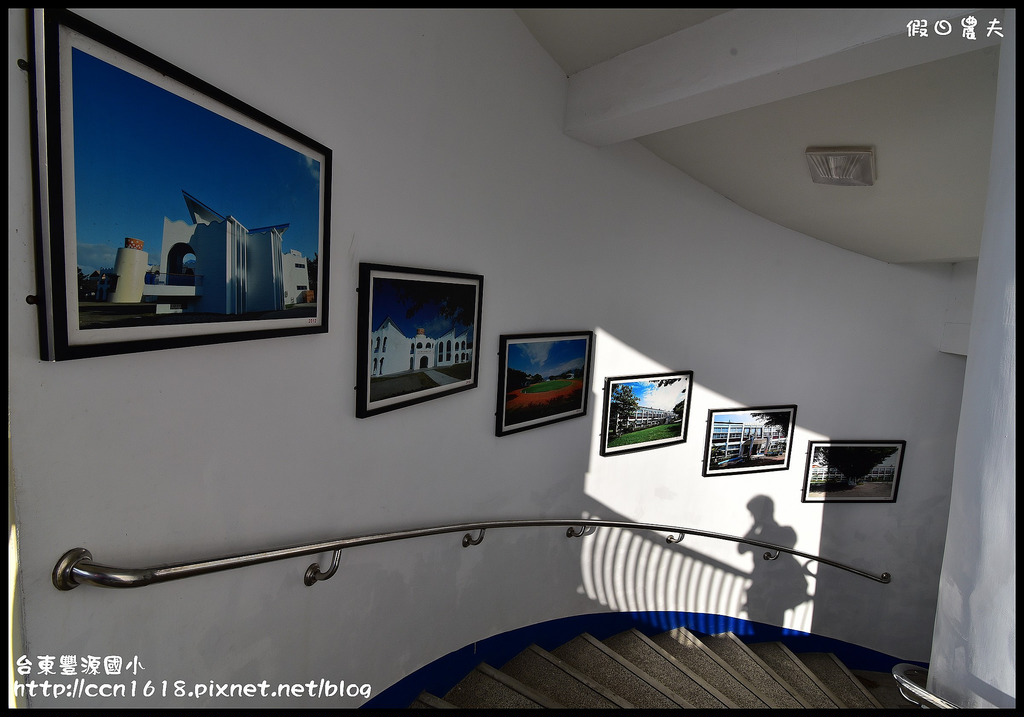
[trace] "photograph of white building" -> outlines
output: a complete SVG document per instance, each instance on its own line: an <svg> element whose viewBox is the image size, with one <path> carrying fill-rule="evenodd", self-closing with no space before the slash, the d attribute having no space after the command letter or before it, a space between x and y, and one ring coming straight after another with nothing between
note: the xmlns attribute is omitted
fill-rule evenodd
<svg viewBox="0 0 1024 717"><path fill-rule="evenodd" d="M289 225L283 224L250 230L232 216L223 216L187 193L182 191L192 222L164 218L160 263L151 265L143 240L128 237L117 251L114 266L100 273L95 298L98 303L140 304L138 313L147 314L186 313L236 315L280 311L295 304L316 304L315 294L310 288L308 261L298 250L282 251L282 238ZM94 311L103 313L103 308L80 302L79 321L84 326L95 321ZM114 326L117 321L108 319L103 325Z"/></svg>
<svg viewBox="0 0 1024 717"><path fill-rule="evenodd" d="M741 409L710 410L706 437L703 475L786 470L791 456L791 437L795 422L796 405Z"/></svg>
<svg viewBox="0 0 1024 717"><path fill-rule="evenodd" d="M361 366L357 381L357 416L362 417L476 386L478 357L475 346L479 323L482 277L478 276L363 263L360 267L359 350Z"/></svg>
<svg viewBox="0 0 1024 717"><path fill-rule="evenodd" d="M371 376L380 376L418 369L430 369L442 366L451 366L472 361L473 347L468 328L456 333L456 326L435 338L427 335L425 328L417 328L415 335L406 336L389 314L371 335Z"/></svg>

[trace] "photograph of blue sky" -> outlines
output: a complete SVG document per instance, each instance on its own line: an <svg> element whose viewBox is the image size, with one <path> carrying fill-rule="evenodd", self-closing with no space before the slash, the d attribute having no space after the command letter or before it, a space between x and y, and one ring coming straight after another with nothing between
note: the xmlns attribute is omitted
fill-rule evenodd
<svg viewBox="0 0 1024 717"><path fill-rule="evenodd" d="M764 424L765 420L762 416L753 414L773 413L777 413L783 416L789 416L790 412L788 408L787 410L774 412L772 411L750 411L721 414L715 414L715 422L725 422L743 424Z"/></svg>
<svg viewBox="0 0 1024 717"><path fill-rule="evenodd" d="M457 336L468 328L467 341L474 341L474 329L472 325L477 298L475 285L454 283L422 281L376 277L372 284L371 330L376 330L389 316L405 336L411 338L415 336L418 328L424 328L426 336L437 339L453 328L458 318L463 317L466 323L460 323L455 327ZM406 316L413 304L403 299L403 291L406 295L435 296L436 301L428 301L411 316ZM441 300L448 305L460 308L452 317L441 316Z"/></svg>
<svg viewBox="0 0 1024 717"><path fill-rule="evenodd" d="M320 161L77 49L72 52L75 207L75 242L78 266L86 273L113 266L117 249L124 246L126 236L142 240L152 266L160 261L164 217L192 223L182 194L183 190L219 214L234 217L249 230L288 223L283 239L283 251L297 250L312 259L320 244Z"/></svg>
<svg viewBox="0 0 1024 717"><path fill-rule="evenodd" d="M749 423L764 423L763 419L754 416L749 412L741 412L743 413L716 414L715 419L716 422L722 422L746 424Z"/></svg>
<svg viewBox="0 0 1024 717"><path fill-rule="evenodd" d="M508 344L508 354L506 364L508 368L518 370L531 375L538 374L545 378L560 375L569 370L583 368L586 359L588 343L586 339L572 339L568 340L517 342Z"/></svg>
<svg viewBox="0 0 1024 717"><path fill-rule="evenodd" d="M687 381L681 380L666 386L659 387L656 380L638 380L636 381L628 381L614 382L613 387L628 386L639 400L640 406L670 411L681 401L686 398Z"/></svg>

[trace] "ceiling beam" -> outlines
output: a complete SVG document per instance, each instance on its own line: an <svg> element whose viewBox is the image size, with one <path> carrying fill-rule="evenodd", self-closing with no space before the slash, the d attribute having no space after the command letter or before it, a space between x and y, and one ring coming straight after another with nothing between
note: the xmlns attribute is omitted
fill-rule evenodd
<svg viewBox="0 0 1024 717"><path fill-rule="evenodd" d="M1003 9L874 9L739 9L725 13L581 71L570 76L564 127L566 134L597 147L612 144L767 103L996 45L1001 37L988 35L988 21L1003 18ZM964 39L961 20L969 16L976 17L975 40ZM909 36L908 25L913 20L925 20L928 36ZM939 36L935 28L939 21L948 21L949 34Z"/></svg>

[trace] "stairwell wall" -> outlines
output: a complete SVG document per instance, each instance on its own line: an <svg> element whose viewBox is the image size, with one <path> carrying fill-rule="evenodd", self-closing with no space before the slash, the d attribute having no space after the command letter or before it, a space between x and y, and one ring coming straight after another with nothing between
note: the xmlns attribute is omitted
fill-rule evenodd
<svg viewBox="0 0 1024 717"><path fill-rule="evenodd" d="M965 708L1015 708L1015 490L1016 482L1015 459L1015 243L1015 9L1007 9L1004 21L1005 33L1000 54L1000 76L988 202L969 343L969 354L955 464L952 500L934 632L929 687L935 693Z"/></svg>
<svg viewBox="0 0 1024 717"><path fill-rule="evenodd" d="M86 546L100 564L146 566L374 532L482 519L619 515L743 536L752 527L751 499L769 497L775 522L794 527L798 548L894 574L888 587L821 569L806 586L836 602L829 608L810 601L813 631L912 660L928 660L965 359L938 352L951 266L890 266L816 241L749 214L631 143L597 150L562 133L566 79L510 9L291 10L87 9L87 17L334 149L329 334L49 363L39 361L34 294L28 80L15 61L27 56L22 10L9 11L9 469L19 572L12 605L15 657L137 655L145 679L172 685L166 697L92 697L88 706L252 707L249 697L178 697L173 687L205 684L344 682L350 695L329 700L307 695L260 700L286 707L358 706L363 684L377 691L450 650L504 631L569 615L616 609L701 610L708 605L748 618L740 601L719 606L696 584L643 593L646 578L607 572L609 591L588 593L585 547L558 531L493 532L471 550L455 535L346 551L337 577L309 589L301 583L307 560L287 561L128 591L53 589L49 571L67 549ZM479 273L485 276L478 388L363 420L354 418L357 271L363 261ZM588 417L497 439L493 430L499 334L582 329L597 330L593 395ZM659 368L695 371L688 442L682 446L602 459L597 447L602 379ZM896 504L847 506L831 515L799 501L806 442L820 436L907 440L903 480ZM700 460L708 408L798 404L793 461L785 472L702 479ZM734 545L691 541L687 547L747 576L761 563ZM22 697L30 707L69 707L73 699ZM651 555L651 549L626 541L623 554ZM662 583L680 579L645 562Z"/></svg>

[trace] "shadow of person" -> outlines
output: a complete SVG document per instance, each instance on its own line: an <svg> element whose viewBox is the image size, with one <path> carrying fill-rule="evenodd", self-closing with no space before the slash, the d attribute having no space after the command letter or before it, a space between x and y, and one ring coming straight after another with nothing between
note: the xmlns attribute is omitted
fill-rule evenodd
<svg viewBox="0 0 1024 717"><path fill-rule="evenodd" d="M740 543L737 548L741 554L751 552L755 557L751 577L751 584L747 591L745 609L749 619L777 626L784 625L785 611L803 603L810 597L806 577L809 573L793 555L780 551L775 559L761 559L767 548ZM767 496L759 495L749 500L747 507L755 522L743 538L769 543L788 548L795 547L797 536L792 526L783 526L774 521L774 502Z"/></svg>

